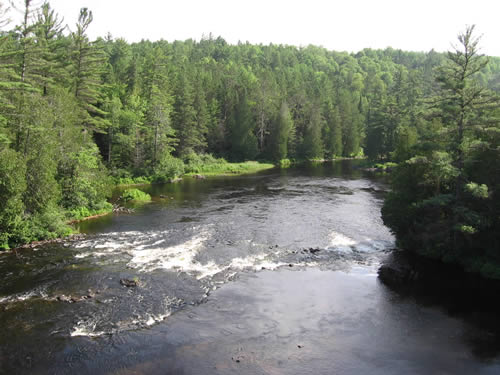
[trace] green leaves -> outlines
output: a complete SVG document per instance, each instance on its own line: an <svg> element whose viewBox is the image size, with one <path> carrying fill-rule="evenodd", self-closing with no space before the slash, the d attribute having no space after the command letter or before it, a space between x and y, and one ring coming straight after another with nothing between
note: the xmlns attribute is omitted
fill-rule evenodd
<svg viewBox="0 0 500 375"><path fill-rule="evenodd" d="M24 205L22 197L26 190L26 184L25 180L26 166L22 156L13 150L5 149L0 152L0 189L0 248L7 248L15 242L15 237L19 235L23 228L23 223Z"/></svg>
<svg viewBox="0 0 500 375"><path fill-rule="evenodd" d="M474 198L485 199L489 197L487 185L483 184L479 184L472 182L469 183L465 185L465 190L471 194Z"/></svg>
<svg viewBox="0 0 500 375"><path fill-rule="evenodd" d="M497 196L500 185L498 169L500 155L498 151L500 115L497 108L500 103L499 97L489 91L476 80L478 74L486 65L488 59L477 53L478 39L473 36L474 27L468 27L465 32L459 35L460 48L448 54L448 60L439 71L440 94L430 101L430 110L427 114L430 121L425 121L419 126L420 138L408 151L417 155L398 166L394 175L392 191L387 198L382 211L384 222L394 231L401 246L406 249L447 262L459 263L466 270L478 272L487 277L499 278L500 254L498 250L499 217L500 207Z"/></svg>

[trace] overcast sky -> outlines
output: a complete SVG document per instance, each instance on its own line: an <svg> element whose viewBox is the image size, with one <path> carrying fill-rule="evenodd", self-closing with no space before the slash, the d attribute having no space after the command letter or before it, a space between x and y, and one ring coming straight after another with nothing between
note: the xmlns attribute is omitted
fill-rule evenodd
<svg viewBox="0 0 500 375"><path fill-rule="evenodd" d="M438 51L447 51L456 40L456 34L464 29L465 25L476 24L478 33L483 35L481 43L482 52L489 55L500 56L500 0L323 0L165 0L50 0L51 5L65 20L72 27L76 21L80 8L85 6L94 12L94 21L89 30L90 37L105 36L109 31L114 38L121 37L130 42L146 39L184 40L190 38L199 40L203 34L211 33L215 36L221 36L231 43L239 42L288 44L300 46L311 44L320 45L332 50L356 52L364 48L385 48L389 46L398 49L417 51L428 51L433 48Z"/></svg>

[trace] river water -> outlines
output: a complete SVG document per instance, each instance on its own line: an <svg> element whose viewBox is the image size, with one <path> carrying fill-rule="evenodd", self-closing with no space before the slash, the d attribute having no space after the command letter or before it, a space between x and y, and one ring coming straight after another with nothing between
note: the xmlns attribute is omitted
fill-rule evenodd
<svg viewBox="0 0 500 375"><path fill-rule="evenodd" d="M394 247L394 239L379 217L386 184L356 169L356 162L342 161L299 169L275 170L249 176L212 178L204 180L185 179L181 183L144 187L153 197L153 203L137 206L134 213L108 216L80 224L86 236L82 239L0 254L0 373L59 374L77 373L100 374L408 374L500 374L498 322L492 313L465 308L451 310L437 298L430 299L394 292L379 282L377 272L380 262ZM138 286L128 288L119 282L123 279L134 280Z"/></svg>

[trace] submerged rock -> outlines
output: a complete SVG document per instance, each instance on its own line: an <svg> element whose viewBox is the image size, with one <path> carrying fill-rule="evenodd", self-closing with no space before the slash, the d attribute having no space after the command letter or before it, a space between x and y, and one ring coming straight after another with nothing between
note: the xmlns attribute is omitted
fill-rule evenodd
<svg viewBox="0 0 500 375"><path fill-rule="evenodd" d="M134 212L134 210L132 209L117 205L113 207L113 213L124 213L129 214Z"/></svg>
<svg viewBox="0 0 500 375"><path fill-rule="evenodd" d="M307 248L302 250L303 252L308 253L306 252L313 254L317 253L321 251L321 249L317 248L311 248L307 249Z"/></svg>
<svg viewBox="0 0 500 375"><path fill-rule="evenodd" d="M139 281L135 279L129 279L123 278L121 279L120 280L120 284L127 287L135 287L139 285Z"/></svg>
<svg viewBox="0 0 500 375"><path fill-rule="evenodd" d="M83 299L84 299L83 297L71 296L69 295L67 296L63 294L61 295L60 295L55 298L57 301L71 303L79 302Z"/></svg>
<svg viewBox="0 0 500 375"><path fill-rule="evenodd" d="M69 303L73 302L71 298L72 297L67 296L63 294L58 296L57 295L56 300L63 302L69 302Z"/></svg>
<svg viewBox="0 0 500 375"><path fill-rule="evenodd" d="M389 261L387 261L381 265L378 271L379 279L383 282L388 285L399 286L413 282L418 280L419 276L419 272L413 269L411 265L407 262L402 261L402 260L395 257L391 257Z"/></svg>
<svg viewBox="0 0 500 375"><path fill-rule="evenodd" d="M90 289L88 289L86 294L82 295L83 296L68 295L62 294L52 298L50 299L62 302L72 303L79 302L86 300L92 299L99 293L98 289L97 291L93 291Z"/></svg>

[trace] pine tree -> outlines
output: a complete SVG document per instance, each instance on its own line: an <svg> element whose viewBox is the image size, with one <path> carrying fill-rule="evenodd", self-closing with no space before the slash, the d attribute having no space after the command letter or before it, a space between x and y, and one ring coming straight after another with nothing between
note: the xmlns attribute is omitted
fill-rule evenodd
<svg viewBox="0 0 500 375"><path fill-rule="evenodd" d="M195 96L192 84L189 78L188 73L184 68L178 74L175 93L174 116L173 114L174 124L179 142L177 149L178 156L184 157L190 154L203 149L206 145L204 135L206 128L205 120L198 116L200 113L194 108L195 100ZM202 93L198 92L198 104L200 104Z"/></svg>
<svg viewBox="0 0 500 375"><path fill-rule="evenodd" d="M254 159L258 152L257 138L253 132L254 122L246 93L246 91L239 95L239 99L233 111L230 121L231 143L231 154L234 160L249 160Z"/></svg>
<svg viewBox="0 0 500 375"><path fill-rule="evenodd" d="M109 125L105 119L106 113L99 105L103 101L101 89L103 66L105 66L105 55L100 41L94 42L90 42L87 35L87 30L93 20L92 12L86 8L82 8L76 26L76 31L71 34L72 41L70 58L71 58L70 74L72 78L72 89L82 111L82 117L81 122L87 129L101 131L107 128Z"/></svg>
<svg viewBox="0 0 500 375"><path fill-rule="evenodd" d="M325 147L328 157L342 156L343 149L342 140L342 136L341 119L337 107L334 107L331 101L328 101L326 108L326 114L325 119L326 123L325 130Z"/></svg>
<svg viewBox="0 0 500 375"><path fill-rule="evenodd" d="M166 62L163 54L160 48L156 47L148 57L147 67L145 81L146 85L147 101L145 115L145 126L147 142L151 147L151 165L154 170L164 153L170 154L173 150L173 145L177 142L174 137L175 133L171 119L173 107L173 100L170 94L170 90L169 83L166 71Z"/></svg>
<svg viewBox="0 0 500 375"><path fill-rule="evenodd" d="M288 154L288 145L290 133L293 127L293 122L287 103L283 100L281 107L274 125L273 132L273 143L271 144L272 150L271 154L272 154L274 160L278 161L287 158Z"/></svg>
<svg viewBox="0 0 500 375"><path fill-rule="evenodd" d="M343 155L349 157L355 156L359 153L360 149L361 136L360 135L362 124L362 116L357 108L358 101L354 99L352 94L344 90L341 93L339 100L339 106L342 125Z"/></svg>
<svg viewBox="0 0 500 375"><path fill-rule="evenodd" d="M314 159L323 158L324 151L323 147L322 136L323 118L322 120L321 112L319 108L313 108L310 119L306 129L302 146L303 152L303 156L308 159Z"/></svg>
<svg viewBox="0 0 500 375"><path fill-rule="evenodd" d="M36 21L34 28L35 40L40 49L40 55L43 60L43 64L37 69L40 77L40 82L43 95L47 95L49 87L59 84L65 85L69 78L65 69L65 65L64 61L66 53L66 40L62 34L65 27L61 26L63 22L51 7L49 3L44 3L37 13Z"/></svg>
<svg viewBox="0 0 500 375"><path fill-rule="evenodd" d="M441 86L441 95L433 101L444 125L448 127L451 133L449 149L453 156L454 163L458 171L455 195L457 201L461 197L467 177L464 172L464 160L466 149L466 141L469 136L473 136L474 131L487 127L491 122L488 113L498 105L498 98L490 94L486 88L479 85L475 77L489 62L488 58L478 53L478 44L480 39L473 35L475 26L466 27L466 31L458 35L460 45L452 52L448 52L448 61L441 69L437 78Z"/></svg>
<svg viewBox="0 0 500 375"><path fill-rule="evenodd" d="M0 150L0 173L1 177L0 190L0 249L8 248L16 242L14 238L17 233L21 231L24 224L23 218L24 206L22 198L26 188L25 175L26 169L26 165L22 156L14 150L8 149Z"/></svg>

